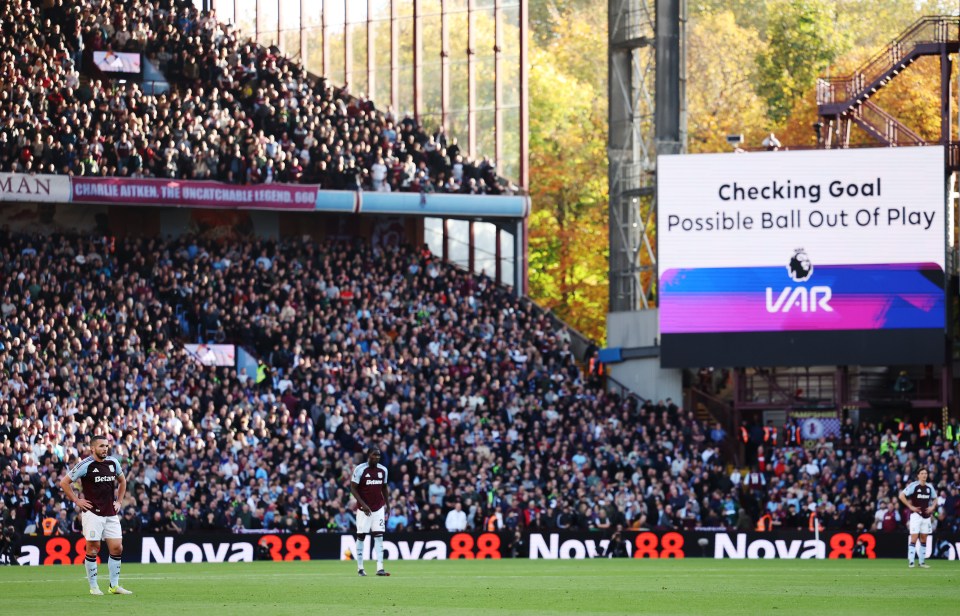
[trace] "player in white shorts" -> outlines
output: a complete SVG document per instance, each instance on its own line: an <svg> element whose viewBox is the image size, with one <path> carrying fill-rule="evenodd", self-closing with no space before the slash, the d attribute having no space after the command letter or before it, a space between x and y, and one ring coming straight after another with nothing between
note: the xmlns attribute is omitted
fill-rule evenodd
<svg viewBox="0 0 960 616"><path fill-rule="evenodd" d="M357 535L363 535L372 534L375 532L383 533L385 529L385 508L381 508L368 514L364 513L362 509L358 510L356 515L357 525Z"/></svg>
<svg viewBox="0 0 960 616"><path fill-rule="evenodd" d="M927 483L928 477L928 469L922 468L917 473L917 480L909 484L899 495L899 499L911 512L908 524L910 539L908 550L908 557L909 567L914 567L915 555L919 557L919 567L924 568L930 568L925 562L925 549L927 538L932 532L932 516L937 506L937 497L935 489ZM920 543L917 545L918 538Z"/></svg>
<svg viewBox="0 0 960 616"><path fill-rule="evenodd" d="M110 580L109 593L117 595L133 594L119 585L122 550L122 535L118 514L126 489L126 480L118 458L109 455L109 443L103 435L91 436L91 455L81 460L62 477L60 484L67 497L80 508L83 533L86 543L85 564L91 595L104 595L97 583L97 558L102 540L106 542L109 554L108 567ZM73 487L73 482L80 480L82 496L78 495Z"/></svg>
<svg viewBox="0 0 960 616"><path fill-rule="evenodd" d="M388 481L387 468L379 463L381 453L378 448L372 447L367 450L368 461L357 466L353 473L351 481L351 493L358 502L356 556L359 576L366 576L363 565L365 543L364 539L366 535L372 535L374 539L373 554L377 561L377 576L389 576L383 565L383 536L385 529L386 506L388 495Z"/></svg>
<svg viewBox="0 0 960 616"><path fill-rule="evenodd" d="M82 533L85 539L89 542L99 542L105 540L122 540L122 535L119 518L119 515L105 516L98 515L88 510L81 512Z"/></svg>

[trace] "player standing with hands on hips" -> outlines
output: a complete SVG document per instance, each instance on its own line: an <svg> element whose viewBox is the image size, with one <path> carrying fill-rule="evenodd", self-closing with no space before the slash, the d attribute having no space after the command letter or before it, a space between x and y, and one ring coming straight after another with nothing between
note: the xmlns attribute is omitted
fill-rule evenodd
<svg viewBox="0 0 960 616"><path fill-rule="evenodd" d="M365 535L372 535L374 539L373 555L377 561L377 576L389 576L383 566L383 536L385 528L386 504L388 496L387 479L387 468L379 463L382 454L376 446L367 449L367 462L358 465L354 470L351 481L351 493L358 503L358 509L356 517L357 529L356 558L359 576L366 576L363 566L364 540Z"/></svg>
<svg viewBox="0 0 960 616"><path fill-rule="evenodd" d="M925 550L927 537L932 531L932 515L937 505L936 493L933 487L927 484L928 470L922 468L917 473L917 480L909 484L899 495L899 500L910 509L909 524L910 541L908 549L908 555L909 567L914 567L915 552L919 559L919 568L930 568L925 562ZM918 537L920 542L917 547Z"/></svg>
<svg viewBox="0 0 960 616"><path fill-rule="evenodd" d="M97 557L102 539L106 541L109 553L108 565L110 582L108 591L112 594L125 595L134 594L119 585L122 549L122 536L118 513L126 490L126 481L118 458L109 455L109 447L106 437L98 435L90 438L92 454L82 460L65 474L60 482L63 492L80 508L83 534L86 541L85 565L91 595L104 595L97 584ZM72 484L80 479L82 497L75 492Z"/></svg>

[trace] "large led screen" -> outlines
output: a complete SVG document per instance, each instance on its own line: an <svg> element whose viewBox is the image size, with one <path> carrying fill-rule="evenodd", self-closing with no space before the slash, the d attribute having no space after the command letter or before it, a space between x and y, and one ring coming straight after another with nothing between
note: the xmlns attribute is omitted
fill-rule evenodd
<svg viewBox="0 0 960 616"><path fill-rule="evenodd" d="M864 364L869 365L943 363L945 348L945 211L944 150L940 147L914 147L755 153L661 156L658 160L658 221L657 225L661 359L663 367L780 365L785 366Z"/></svg>

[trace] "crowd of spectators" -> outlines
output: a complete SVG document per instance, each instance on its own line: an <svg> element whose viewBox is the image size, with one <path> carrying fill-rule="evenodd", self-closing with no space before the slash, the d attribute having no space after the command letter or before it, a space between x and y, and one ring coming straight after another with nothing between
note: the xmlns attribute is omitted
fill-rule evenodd
<svg viewBox="0 0 960 616"><path fill-rule="evenodd" d="M915 479L919 468L929 469L931 483L938 492L937 528L942 532L960 533L960 441L955 418L950 431L939 430L933 422L926 423L923 435L910 423L887 417L879 421L844 422L836 438L821 438L814 447L774 440L760 445L755 437L747 445L748 450L756 448L748 468L733 471L732 479L746 492L755 494L758 506L750 510L753 522L770 515L758 528L792 530L812 530L816 524L827 530L870 531L888 532L905 531L910 512L897 498L899 492Z"/></svg>
<svg viewBox="0 0 960 616"><path fill-rule="evenodd" d="M278 182L316 184L328 189L496 194L514 190L498 177L494 163L487 158L469 162L454 137L449 139L442 127L431 133L408 114L400 119L391 109L379 110L371 101L308 75L301 63L283 57L275 47L266 48L245 40L235 28L218 21L214 11L200 12L191 3L177 0L134 0L122 3L97 0L10 0L0 10L0 75L9 87L0 92L0 171L98 176L145 177L215 180L236 184L254 184ZM90 72L93 51L141 52L167 76L170 88L162 92L131 81L124 83Z"/></svg>
<svg viewBox="0 0 960 616"><path fill-rule="evenodd" d="M67 466L84 454L90 434L105 434L126 467L129 487L121 523L128 532L299 530L309 532L349 532L354 523L348 480L366 445L378 444L391 474L388 531L420 530L671 529L714 528L753 530L766 518L769 528L903 531L907 517L895 497L921 466L929 468L939 494L938 529L960 532L958 430L917 432L889 422L845 423L840 437L809 447L777 445L751 452L751 468L733 469L720 453L727 435L667 401L657 403L609 394L579 370L565 336L537 306L488 281L440 262L425 250L297 240L221 243L195 238L170 240L58 235L13 235L3 231L0 245L0 528L39 533L41 519L56 520L53 533L77 530L77 514L55 485ZM326 83L276 52L242 40L236 31L186 2L134 0L126 3L11 0L0 7L0 74L8 87L0 91L0 170L99 176L210 179L233 183L306 182L327 188L494 193L503 190L491 161L465 162L456 141ZM161 94L80 74L90 51L141 51L169 77L172 88ZM247 347L262 362L256 374L200 366L182 348L183 341L215 340Z"/></svg>
<svg viewBox="0 0 960 616"><path fill-rule="evenodd" d="M842 437L809 450L779 446L760 454L752 470L731 469L719 454L726 435L668 401L657 403L612 395L584 379L565 336L536 305L487 280L438 261L428 251L354 243L248 240L226 245L193 237L170 240L58 235L13 235L1 232L0 253L0 523L19 532L39 532L42 519L56 519L56 533L77 529L76 512L56 485L65 468L85 454L89 435L105 434L125 467L128 483L122 520L127 532L277 529L347 533L355 522L348 481L366 446L377 444L390 471L388 530L575 529L582 530L716 528L751 530L766 511L780 528L806 529L811 506L827 530L873 527L877 506L885 506L920 465L928 466L941 497L940 528L956 531L960 472L955 445L939 434L901 434L906 446L881 449L883 426L846 424ZM256 374L200 365L182 349L182 342L213 339L241 345L261 360Z"/></svg>

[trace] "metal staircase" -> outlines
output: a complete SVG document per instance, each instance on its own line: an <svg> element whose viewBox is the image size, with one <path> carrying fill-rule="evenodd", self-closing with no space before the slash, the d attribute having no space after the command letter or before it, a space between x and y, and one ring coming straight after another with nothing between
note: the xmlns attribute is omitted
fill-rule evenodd
<svg viewBox="0 0 960 616"><path fill-rule="evenodd" d="M874 104L867 100L920 57L940 55L942 64L949 67L949 54L960 50L960 16L928 16L918 20L886 47L867 61L852 74L844 77L818 79L817 87L818 112L826 128L823 147L848 147L851 127L854 123L880 143L887 146L910 145L926 145L921 137ZM944 144L949 140L949 133L940 138Z"/></svg>
<svg viewBox="0 0 960 616"><path fill-rule="evenodd" d="M709 394L699 389L690 387L685 392L684 408L693 410L698 421L702 422L710 428L718 422L728 436L716 445L719 447L720 459L726 463L736 466L742 466L745 460L742 442L739 437L739 427L741 423L741 416L738 410L726 401L714 395Z"/></svg>
<svg viewBox="0 0 960 616"><path fill-rule="evenodd" d="M877 141L886 146L899 145L926 145L925 141L916 133L901 123L897 119L869 100L865 101L848 112L852 121Z"/></svg>

